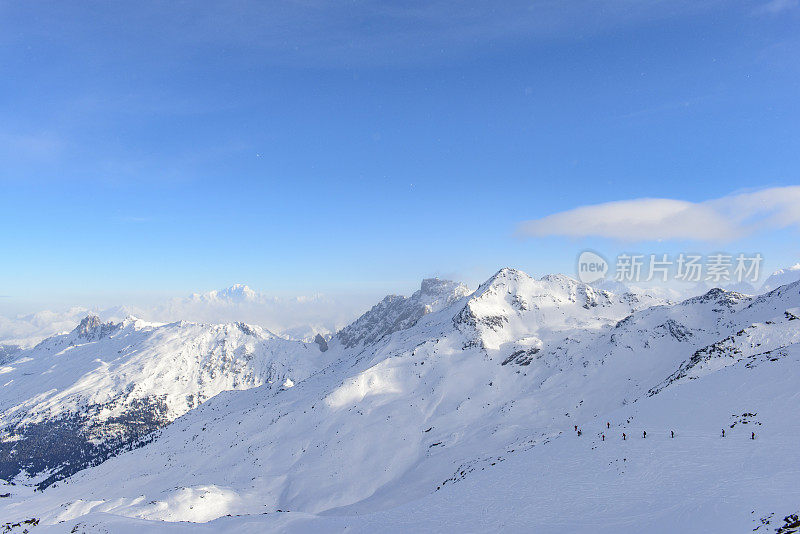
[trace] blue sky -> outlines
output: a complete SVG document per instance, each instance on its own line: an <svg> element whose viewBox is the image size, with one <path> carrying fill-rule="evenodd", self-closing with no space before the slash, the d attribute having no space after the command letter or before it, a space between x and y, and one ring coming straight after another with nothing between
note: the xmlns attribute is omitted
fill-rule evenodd
<svg viewBox="0 0 800 534"><path fill-rule="evenodd" d="M770 269L800 260L795 208L783 208L789 220L718 239L695 240L690 234L663 240L545 232L534 236L520 232L520 224L585 206L622 200L662 198L701 203L733 194L800 184L800 9L796 0L737 2L634 2L626 0L583 2L306 2L0 2L0 221L3 227L0 281L0 310L51 303L107 303L182 294L245 282L262 291L276 294L409 292L424 276L439 275L478 283L506 264L537 274L574 271L575 257L586 247L611 255L623 250L759 251Z"/></svg>

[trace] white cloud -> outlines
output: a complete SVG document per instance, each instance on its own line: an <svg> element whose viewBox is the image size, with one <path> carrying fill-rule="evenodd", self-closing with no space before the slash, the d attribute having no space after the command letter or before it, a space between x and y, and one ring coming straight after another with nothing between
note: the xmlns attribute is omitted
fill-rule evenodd
<svg viewBox="0 0 800 534"><path fill-rule="evenodd" d="M274 296L258 292L242 284L237 284L226 289L194 294L185 298L177 298L146 309L137 310L137 316L152 321L168 321L185 320L209 323L240 321L261 326L273 332L299 338L312 338L317 333L332 333L345 326L366 310L374 303L375 297L371 295L332 295L320 294L293 296Z"/></svg>
<svg viewBox="0 0 800 534"><path fill-rule="evenodd" d="M728 241L760 231L777 229L800 225L800 186L787 186L733 195L697 203L671 199L650 198L618 201L580 207L521 223L520 234L533 237L554 236L583 237L590 236L612 238L631 241L686 240L713 241Z"/></svg>

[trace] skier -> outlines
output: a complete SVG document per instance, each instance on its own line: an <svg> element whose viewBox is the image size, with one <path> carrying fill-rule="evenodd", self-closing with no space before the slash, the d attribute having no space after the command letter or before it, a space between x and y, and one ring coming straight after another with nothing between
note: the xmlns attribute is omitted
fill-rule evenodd
<svg viewBox="0 0 800 534"><path fill-rule="evenodd" d="M582 435L582 431L580 430L578 430L577 433L578 436L581 436Z"/></svg>
<svg viewBox="0 0 800 534"><path fill-rule="evenodd" d="M622 437L623 435L623 440L626 440L626 435L623 431Z"/></svg>
<svg viewBox="0 0 800 534"><path fill-rule="evenodd" d="M725 429L722 429L722 436L724 439L725 435Z"/></svg>
<svg viewBox="0 0 800 534"><path fill-rule="evenodd" d="M751 440L754 440L755 438L755 436L754 432L751 432Z"/></svg>
<svg viewBox="0 0 800 534"><path fill-rule="evenodd" d="M610 422L607 422L607 429L610 429Z"/></svg>
<svg viewBox="0 0 800 534"><path fill-rule="evenodd" d="M578 429L577 425L574 425L574 430L577 431Z"/></svg>
<svg viewBox="0 0 800 534"><path fill-rule="evenodd" d="M674 431L671 431L671 438L674 438Z"/></svg>
<svg viewBox="0 0 800 534"><path fill-rule="evenodd" d="M646 439L646 431L643 431L643 439Z"/></svg>
<svg viewBox="0 0 800 534"><path fill-rule="evenodd" d="M604 434L601 434L601 441L604 441Z"/></svg>

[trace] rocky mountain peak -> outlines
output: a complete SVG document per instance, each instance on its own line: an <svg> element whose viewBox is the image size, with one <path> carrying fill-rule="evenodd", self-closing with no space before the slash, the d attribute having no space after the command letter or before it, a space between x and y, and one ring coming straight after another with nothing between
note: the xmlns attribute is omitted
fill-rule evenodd
<svg viewBox="0 0 800 534"><path fill-rule="evenodd" d="M97 315L93 314L88 314L72 332L78 339L90 341L99 339L105 337L118 329L120 325L112 322L103 323Z"/></svg>
<svg viewBox="0 0 800 534"><path fill-rule="evenodd" d="M413 326L422 316L445 308L462 297L470 294L469 288L463 284L457 282L435 278L423 279L419 289L409 297L394 295L389 295L354 322L340 331L337 335L345 347L352 347L362 344L374 343L384 336Z"/></svg>

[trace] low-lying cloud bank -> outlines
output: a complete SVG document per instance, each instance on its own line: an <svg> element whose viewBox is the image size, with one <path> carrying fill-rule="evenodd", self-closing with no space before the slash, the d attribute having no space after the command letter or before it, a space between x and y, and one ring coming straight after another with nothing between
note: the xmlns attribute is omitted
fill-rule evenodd
<svg viewBox="0 0 800 534"><path fill-rule="evenodd" d="M242 284L238 284L226 289L194 294L184 298L176 298L149 307L121 306L106 308L76 306L65 310L40 312L10 317L0 315L0 344L30 346L55 333L72 330L88 313L96 314L104 321L119 321L130 315L154 322L171 322L181 320L205 323L243 322L261 326L277 334L298 339L311 339L317 333L333 333L348 324L372 305L376 299L372 296L339 296L316 294L308 296L280 297L260 293Z"/></svg>

